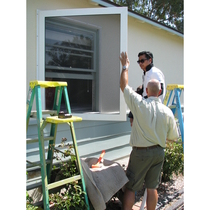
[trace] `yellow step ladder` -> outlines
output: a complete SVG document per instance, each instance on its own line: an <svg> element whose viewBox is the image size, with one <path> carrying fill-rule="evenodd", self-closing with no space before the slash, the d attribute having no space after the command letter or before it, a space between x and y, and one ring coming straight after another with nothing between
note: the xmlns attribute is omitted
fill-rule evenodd
<svg viewBox="0 0 210 210"><path fill-rule="evenodd" d="M30 165L36 165L41 167L42 190L43 192L43 204L45 210L49 210L49 190L63 185L81 179L83 191L85 192L85 201L87 205L87 209L90 210L85 184L84 178L79 155L78 151L76 137L73 122L77 122L82 121L82 118L71 115L71 111L67 89L67 82L37 81L30 81L28 94L27 98L26 123L26 132L28 131L29 119L32 117L36 117L37 121L38 138L34 139L27 139L27 143L39 142L39 149L40 163L36 162L34 163L27 161ZM79 175L72 177L59 181L53 183L49 183L52 167L52 163L55 143L58 124L63 124L66 123L69 125L74 148L77 163L79 172ZM55 88L55 95L54 99L53 110L42 110L41 99L41 88L51 88ZM64 90L64 97L66 105L67 111L66 118L59 118L59 114L60 110L62 94ZM44 129L47 124L51 124L50 136L44 136ZM44 141L49 141L49 144L47 154L47 159L45 158L45 154ZM32 111L34 96L36 99L36 111ZM46 114L51 115L44 119L42 116Z"/></svg>

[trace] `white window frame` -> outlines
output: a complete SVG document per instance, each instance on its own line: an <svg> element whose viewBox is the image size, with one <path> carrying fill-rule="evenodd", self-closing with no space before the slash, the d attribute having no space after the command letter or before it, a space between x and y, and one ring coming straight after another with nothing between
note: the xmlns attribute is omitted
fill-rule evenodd
<svg viewBox="0 0 210 210"><path fill-rule="evenodd" d="M127 51L127 7L111 7L107 8L100 8L78 9L73 9L51 10L37 10L37 80L45 81L45 17L68 16L73 16L96 15L107 15L120 14L120 43L119 56L122 51ZM123 95L120 89L120 83L119 85L120 103L119 112L105 113L93 112L72 114L83 118L83 120L93 120L98 121L96 120L111 121L125 121L127 118L126 111L127 107L125 103ZM45 94L43 89L42 92L42 107L45 108ZM120 65L119 72L119 81L120 79L121 67Z"/></svg>

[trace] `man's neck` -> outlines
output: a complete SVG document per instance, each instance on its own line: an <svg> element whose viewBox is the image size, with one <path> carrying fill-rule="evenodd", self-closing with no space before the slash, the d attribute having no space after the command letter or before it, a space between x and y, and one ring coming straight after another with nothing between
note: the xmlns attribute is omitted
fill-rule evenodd
<svg viewBox="0 0 210 210"><path fill-rule="evenodd" d="M149 97L147 98L152 97L158 98L158 96L154 95L148 95L150 96L146 95Z"/></svg>

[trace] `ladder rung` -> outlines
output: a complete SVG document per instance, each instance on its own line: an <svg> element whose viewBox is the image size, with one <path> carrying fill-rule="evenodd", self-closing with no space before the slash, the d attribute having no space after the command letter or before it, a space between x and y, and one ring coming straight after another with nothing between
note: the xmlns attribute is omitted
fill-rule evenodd
<svg viewBox="0 0 210 210"><path fill-rule="evenodd" d="M26 165L28 169L29 168L34 167L41 166L41 165L40 161L32 162L27 160L25 161L29 164ZM52 162L49 160L45 160L46 164L50 164Z"/></svg>
<svg viewBox="0 0 210 210"><path fill-rule="evenodd" d="M65 184L70 183L74 181L80 180L81 178L81 176L80 175L76 175L76 176L64 179L50 184L48 184L48 190L51 189L61 186Z"/></svg>
<svg viewBox="0 0 210 210"><path fill-rule="evenodd" d="M27 138L26 141L27 144L31 143L35 143L40 141L39 140L38 138ZM52 136L46 136L45 138L44 136L44 141L47 141L52 140L55 138Z"/></svg>
<svg viewBox="0 0 210 210"><path fill-rule="evenodd" d="M57 111L55 110L42 110L42 114L45 115L52 115L53 116L57 115ZM31 111L31 115L30 116L31 118L35 118L37 115L37 111Z"/></svg>
<svg viewBox="0 0 210 210"><path fill-rule="evenodd" d="M48 184L48 190L61 186L65 184L70 183L74 181L76 181L81 179L81 176L79 175L72 177L64 179L65 180L61 180L50 184ZM33 189L37 187L42 186L42 183L41 176L31 179L27 180L26 186L27 190Z"/></svg>
<svg viewBox="0 0 210 210"><path fill-rule="evenodd" d="M28 165L27 171L32 171L38 169L40 169L40 161L33 162L26 160L29 164ZM64 163L69 161L70 157L67 157L65 160L61 159L63 160L58 160L54 159L52 164L55 165L59 165L62 161ZM47 161L46 159L46 163L48 164L49 160ZM34 167L32 164L34 163ZM63 151L58 150L61 152ZM74 156L76 155L71 155ZM29 165L30 163L31 165ZM36 167L35 165L36 163Z"/></svg>

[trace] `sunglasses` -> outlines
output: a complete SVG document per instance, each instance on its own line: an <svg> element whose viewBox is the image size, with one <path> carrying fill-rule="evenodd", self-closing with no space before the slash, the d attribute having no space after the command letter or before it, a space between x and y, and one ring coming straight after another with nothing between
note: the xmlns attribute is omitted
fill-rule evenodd
<svg viewBox="0 0 210 210"><path fill-rule="evenodd" d="M147 59L140 59L142 60L138 60L137 63L140 64L138 63L143 63L146 62L144 61L149 59Z"/></svg>

